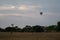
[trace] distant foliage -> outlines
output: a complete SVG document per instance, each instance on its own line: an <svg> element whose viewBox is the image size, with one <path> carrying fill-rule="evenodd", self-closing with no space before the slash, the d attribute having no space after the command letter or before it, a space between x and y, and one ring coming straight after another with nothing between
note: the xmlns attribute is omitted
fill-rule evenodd
<svg viewBox="0 0 60 40"><path fill-rule="evenodd" d="M32 26L33 33L34 32L44 32L44 30L41 26L37 25L36 26Z"/></svg>
<svg viewBox="0 0 60 40"><path fill-rule="evenodd" d="M51 32L56 31L56 27L58 26L55 25L51 25L47 27L46 28L47 32Z"/></svg>
<svg viewBox="0 0 60 40"><path fill-rule="evenodd" d="M0 32L5 32L5 30L1 28L0 27Z"/></svg>
<svg viewBox="0 0 60 40"><path fill-rule="evenodd" d="M22 32L31 32L32 27L28 25L26 25L22 30Z"/></svg>
<svg viewBox="0 0 60 40"><path fill-rule="evenodd" d="M7 27L5 28L6 32L20 32L22 30L16 26L14 27Z"/></svg>
<svg viewBox="0 0 60 40"><path fill-rule="evenodd" d="M12 25L5 28L6 29L0 28L0 32L60 32L60 21L56 23L58 24L56 25L52 25L45 27L47 26L43 26L37 25L33 26L27 25L23 28L22 29L17 26L14 26L14 24L10 24Z"/></svg>
<svg viewBox="0 0 60 40"><path fill-rule="evenodd" d="M58 24L57 25L56 29L59 33L60 29L60 21L56 23Z"/></svg>

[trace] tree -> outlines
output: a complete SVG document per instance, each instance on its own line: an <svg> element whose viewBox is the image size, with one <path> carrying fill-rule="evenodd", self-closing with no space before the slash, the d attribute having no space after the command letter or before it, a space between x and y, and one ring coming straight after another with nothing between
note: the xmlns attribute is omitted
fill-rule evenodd
<svg viewBox="0 0 60 40"><path fill-rule="evenodd" d="M28 25L26 25L22 30L22 32L31 32L32 27Z"/></svg>
<svg viewBox="0 0 60 40"><path fill-rule="evenodd" d="M14 27L14 24L11 24L12 27Z"/></svg>
<svg viewBox="0 0 60 40"><path fill-rule="evenodd" d="M10 27L7 27L5 28L6 32L21 32L21 28L18 28L18 26L12 27L8 26Z"/></svg>
<svg viewBox="0 0 60 40"><path fill-rule="evenodd" d="M12 31L12 27L7 27L5 29L7 32L11 32Z"/></svg>
<svg viewBox="0 0 60 40"><path fill-rule="evenodd" d="M37 25L36 26L32 26L33 33L34 32L43 32L44 30L41 26Z"/></svg>
<svg viewBox="0 0 60 40"><path fill-rule="evenodd" d="M47 27L46 26L46 30L49 32L56 31L55 28L56 30L56 25L51 25Z"/></svg>
<svg viewBox="0 0 60 40"><path fill-rule="evenodd" d="M18 28L18 26L13 27L15 28L15 32L21 32L21 28Z"/></svg>
<svg viewBox="0 0 60 40"><path fill-rule="evenodd" d="M0 32L5 32L5 29L1 28L0 27Z"/></svg>
<svg viewBox="0 0 60 40"><path fill-rule="evenodd" d="M59 31L60 31L60 21L58 21L57 24L56 30Z"/></svg>

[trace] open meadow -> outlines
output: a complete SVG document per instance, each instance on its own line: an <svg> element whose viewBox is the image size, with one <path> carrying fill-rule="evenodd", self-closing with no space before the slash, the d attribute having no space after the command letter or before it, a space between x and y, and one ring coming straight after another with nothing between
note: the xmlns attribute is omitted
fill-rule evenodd
<svg viewBox="0 0 60 40"><path fill-rule="evenodd" d="M17 33L13 32L15 33L4 32L0 32L0 40L60 40L60 33L59 32L55 32L49 33L51 32L46 32L44 33L45 32L39 33L28 33L24 32L26 33L22 32L15 32Z"/></svg>

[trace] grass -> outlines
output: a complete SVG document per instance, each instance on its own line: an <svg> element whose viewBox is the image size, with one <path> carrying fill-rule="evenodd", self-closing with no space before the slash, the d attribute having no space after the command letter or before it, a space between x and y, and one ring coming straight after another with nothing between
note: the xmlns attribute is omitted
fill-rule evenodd
<svg viewBox="0 0 60 40"><path fill-rule="evenodd" d="M0 40L60 40L60 32L53 32L49 33L51 32L47 32L43 33L45 32L41 33L25 33L27 32L24 33L20 32L16 32L15 34L15 32L12 34L8 32L0 32Z"/></svg>

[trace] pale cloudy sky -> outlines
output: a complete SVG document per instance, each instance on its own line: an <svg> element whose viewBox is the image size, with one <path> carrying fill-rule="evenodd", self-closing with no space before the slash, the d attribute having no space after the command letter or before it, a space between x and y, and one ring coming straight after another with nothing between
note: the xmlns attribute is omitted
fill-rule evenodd
<svg viewBox="0 0 60 40"><path fill-rule="evenodd" d="M40 26L44 25L42 26L52 25L56 25L59 20L60 22L60 0L0 0L0 27L3 27L4 28L10 25L10 24L14 24L20 27L24 27L26 25L32 25L30 26L37 25L42 25ZM42 16L39 14L42 10L43 14Z"/></svg>

